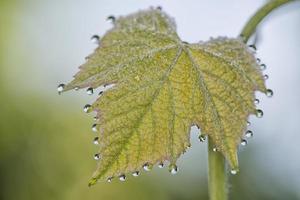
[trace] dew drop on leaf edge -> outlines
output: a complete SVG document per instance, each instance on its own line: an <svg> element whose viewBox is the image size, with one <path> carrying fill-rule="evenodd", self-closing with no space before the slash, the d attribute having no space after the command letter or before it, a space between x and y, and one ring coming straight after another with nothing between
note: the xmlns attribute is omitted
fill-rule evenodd
<svg viewBox="0 0 300 200"><path fill-rule="evenodd" d="M262 118L263 116L263 111L259 109L256 110L256 115L258 118Z"/></svg>
<svg viewBox="0 0 300 200"><path fill-rule="evenodd" d="M265 70L267 68L265 64L261 64L260 67L261 70Z"/></svg>
<svg viewBox="0 0 300 200"><path fill-rule="evenodd" d="M151 171L152 167L152 165L148 163L146 163L143 165L143 169L146 171Z"/></svg>
<svg viewBox="0 0 300 200"><path fill-rule="evenodd" d="M273 95L273 91L271 89L267 89L266 94L267 97L272 97Z"/></svg>
<svg viewBox="0 0 300 200"><path fill-rule="evenodd" d="M93 124L92 126L92 130L93 132L97 132L98 131L97 126L97 124Z"/></svg>
<svg viewBox="0 0 300 200"><path fill-rule="evenodd" d="M90 104L86 104L83 109L84 112L87 113L91 107L91 105Z"/></svg>
<svg viewBox="0 0 300 200"><path fill-rule="evenodd" d="M158 165L159 168L163 168L164 167L164 163L162 162L161 161Z"/></svg>
<svg viewBox="0 0 300 200"><path fill-rule="evenodd" d="M108 177L110 178L107 178L107 182L110 183L111 183L113 178L112 177Z"/></svg>
<svg viewBox="0 0 300 200"><path fill-rule="evenodd" d="M59 84L57 88L57 90L59 94L64 90L65 84Z"/></svg>
<svg viewBox="0 0 300 200"><path fill-rule="evenodd" d="M92 95L93 93L93 88L91 87L89 87L86 91L88 95Z"/></svg>
<svg viewBox="0 0 300 200"><path fill-rule="evenodd" d="M199 139L200 142L204 142L206 140L206 136L204 135L199 135L198 139Z"/></svg>
<svg viewBox="0 0 300 200"><path fill-rule="evenodd" d="M131 174L135 177L138 177L139 175L139 171L136 171Z"/></svg>
<svg viewBox="0 0 300 200"><path fill-rule="evenodd" d="M247 144L247 140L243 139L241 141L241 145L244 146L248 145Z"/></svg>
<svg viewBox="0 0 300 200"><path fill-rule="evenodd" d="M99 155L98 153L94 155L94 159L97 160L101 159L100 158L100 153Z"/></svg>
<svg viewBox="0 0 300 200"><path fill-rule="evenodd" d="M91 37L91 41L95 44L99 44L100 38L98 35L94 35Z"/></svg>
<svg viewBox="0 0 300 200"><path fill-rule="evenodd" d="M169 172L173 175L177 174L178 170L178 168L175 164L171 164L169 167Z"/></svg>
<svg viewBox="0 0 300 200"><path fill-rule="evenodd" d="M245 134L246 137L249 138L253 137L253 132L251 130L247 130Z"/></svg>
<svg viewBox="0 0 300 200"><path fill-rule="evenodd" d="M94 144L97 145L99 144L99 137L95 137L93 141Z"/></svg>
<svg viewBox="0 0 300 200"><path fill-rule="evenodd" d="M126 176L124 175L120 175L119 178L119 180L123 182L124 181L126 180Z"/></svg>

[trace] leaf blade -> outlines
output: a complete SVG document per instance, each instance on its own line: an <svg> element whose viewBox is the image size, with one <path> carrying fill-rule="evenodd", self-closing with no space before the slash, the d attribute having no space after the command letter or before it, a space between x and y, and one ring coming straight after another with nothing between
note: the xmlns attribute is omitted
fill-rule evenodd
<svg viewBox="0 0 300 200"><path fill-rule="evenodd" d="M151 9L117 19L114 29L107 32L101 41L100 45L75 76L73 81L64 87L66 91L77 87L81 88L90 87L96 88L104 84L116 84L113 88L105 92L93 104L91 110L97 111L100 145L99 153L103 156L89 185L95 184L98 179L105 179L140 170L144 164L155 164L168 160L173 166L179 157L190 145L190 127L194 124L198 125L203 133L211 137L218 150L224 155L232 168L238 168L237 148L245 129L248 116L255 113L254 94L256 90L266 92L264 80L253 55L244 43L239 39L218 38L196 44L188 44L180 40L175 31L176 27L172 19L159 10Z"/></svg>

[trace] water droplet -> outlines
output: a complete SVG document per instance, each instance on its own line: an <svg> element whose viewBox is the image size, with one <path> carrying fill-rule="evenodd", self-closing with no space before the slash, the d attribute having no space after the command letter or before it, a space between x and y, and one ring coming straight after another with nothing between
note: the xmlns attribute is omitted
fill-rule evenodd
<svg viewBox="0 0 300 200"><path fill-rule="evenodd" d="M94 159L97 160L101 159L100 158L100 153L99 155L98 153L94 155Z"/></svg>
<svg viewBox="0 0 300 200"><path fill-rule="evenodd" d="M262 118L263 116L263 111L259 109L256 110L256 115L258 118Z"/></svg>
<svg viewBox="0 0 300 200"><path fill-rule="evenodd" d="M64 90L65 84L59 84L57 88L58 93L61 94L62 91Z"/></svg>
<svg viewBox="0 0 300 200"><path fill-rule="evenodd" d="M139 171L136 171L131 174L135 177L139 176Z"/></svg>
<svg viewBox="0 0 300 200"><path fill-rule="evenodd" d="M98 117L96 115L93 119L95 120L93 121L97 121L98 119Z"/></svg>
<svg viewBox="0 0 300 200"><path fill-rule="evenodd" d="M241 145L244 146L248 145L247 144L247 140L243 139L241 141Z"/></svg>
<svg viewBox="0 0 300 200"><path fill-rule="evenodd" d="M213 149L214 152L217 152L217 148L215 146Z"/></svg>
<svg viewBox="0 0 300 200"><path fill-rule="evenodd" d="M178 170L178 168L175 164L171 164L169 167L169 172L174 175L177 174Z"/></svg>
<svg viewBox="0 0 300 200"><path fill-rule="evenodd" d="M251 122L247 121L247 126L250 126L251 124Z"/></svg>
<svg viewBox="0 0 300 200"><path fill-rule="evenodd" d="M266 70L267 66L265 64L261 64L260 67L261 70Z"/></svg>
<svg viewBox="0 0 300 200"><path fill-rule="evenodd" d="M98 35L94 35L91 37L91 41L96 44L99 44L100 41L100 37Z"/></svg>
<svg viewBox="0 0 300 200"><path fill-rule="evenodd" d="M94 144L97 145L99 144L99 137L95 137L93 141Z"/></svg>
<svg viewBox="0 0 300 200"><path fill-rule="evenodd" d="M88 90L86 91L88 95L92 95L93 93L93 88L89 87L91 88L86 89Z"/></svg>
<svg viewBox="0 0 300 200"><path fill-rule="evenodd" d="M254 51L254 53L257 49L255 45L253 44L248 46L250 50Z"/></svg>
<svg viewBox="0 0 300 200"><path fill-rule="evenodd" d="M74 88L75 91L78 91L79 89L78 85L77 87Z"/></svg>
<svg viewBox="0 0 300 200"><path fill-rule="evenodd" d="M267 75L268 74L264 75L264 79L266 80L270 77Z"/></svg>
<svg viewBox="0 0 300 200"><path fill-rule="evenodd" d="M119 178L120 181L125 181L126 180L126 176L123 174L124 175L120 175Z"/></svg>
<svg viewBox="0 0 300 200"><path fill-rule="evenodd" d="M86 104L83 109L85 113L89 112L89 111L91 107L91 105L90 104Z"/></svg>
<svg viewBox="0 0 300 200"><path fill-rule="evenodd" d="M147 163L143 165L143 169L146 171L150 171L152 169L152 165L148 163Z"/></svg>
<svg viewBox="0 0 300 200"><path fill-rule="evenodd" d="M159 168L163 168L164 167L164 163L162 162L160 162L158 166Z"/></svg>
<svg viewBox="0 0 300 200"><path fill-rule="evenodd" d="M108 179L107 177L107 182L110 183L112 182L113 177L109 177Z"/></svg>
<svg viewBox="0 0 300 200"><path fill-rule="evenodd" d="M245 134L245 135L247 138L251 138L253 136L253 132L251 130L247 130Z"/></svg>
<svg viewBox="0 0 300 200"><path fill-rule="evenodd" d="M254 102L256 105L260 103L260 100L259 99L255 99Z"/></svg>
<svg viewBox="0 0 300 200"><path fill-rule="evenodd" d="M266 94L267 97L272 97L273 95L273 91L271 89L267 89Z"/></svg>
<svg viewBox="0 0 300 200"><path fill-rule="evenodd" d="M102 95L104 91L100 91L98 95L101 96Z"/></svg>
<svg viewBox="0 0 300 200"><path fill-rule="evenodd" d="M98 131L97 126L97 124L93 124L92 126L92 130L93 132L97 132Z"/></svg>
<svg viewBox="0 0 300 200"><path fill-rule="evenodd" d="M199 139L200 142L204 142L206 140L206 136L204 135L199 135L198 139Z"/></svg>
<svg viewBox="0 0 300 200"><path fill-rule="evenodd" d="M232 175L236 175L238 171L234 169L233 169L230 171Z"/></svg>
<svg viewBox="0 0 300 200"><path fill-rule="evenodd" d="M261 62L261 59L258 58L256 59L258 64Z"/></svg>
<svg viewBox="0 0 300 200"><path fill-rule="evenodd" d="M107 20L112 21L110 22L115 23L116 18L114 17L116 16L111 15L107 17Z"/></svg>

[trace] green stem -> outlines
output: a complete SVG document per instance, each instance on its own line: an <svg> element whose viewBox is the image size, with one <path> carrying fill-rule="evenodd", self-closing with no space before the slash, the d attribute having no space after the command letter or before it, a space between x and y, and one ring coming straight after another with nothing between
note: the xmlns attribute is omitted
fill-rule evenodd
<svg viewBox="0 0 300 200"><path fill-rule="evenodd" d="M270 13L275 9L285 4L291 2L296 1L298 0L271 0L267 3L256 12L250 19L247 23L242 30L240 35L244 40L245 44L251 36L255 31L259 23Z"/></svg>
<svg viewBox="0 0 300 200"><path fill-rule="evenodd" d="M209 194L210 200L227 200L227 185L226 187L227 182L225 165L225 161L224 157L221 153L213 151L214 145L211 139L209 137L208 139L208 184Z"/></svg>
<svg viewBox="0 0 300 200"><path fill-rule="evenodd" d="M213 152L214 145L211 139L209 137L208 142L208 180L209 194L210 200L228 200L227 193L227 184L226 169L225 160L222 154L218 152ZM250 19L247 23L242 30L240 35L244 40L245 44L251 36L255 31L260 22L270 13L275 9L287 3L295 1L300 1L298 0L271 0L258 10Z"/></svg>

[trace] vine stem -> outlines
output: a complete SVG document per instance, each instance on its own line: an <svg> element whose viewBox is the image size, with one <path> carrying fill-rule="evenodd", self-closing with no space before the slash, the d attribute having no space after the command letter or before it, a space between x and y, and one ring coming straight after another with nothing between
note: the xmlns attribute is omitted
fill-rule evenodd
<svg viewBox="0 0 300 200"><path fill-rule="evenodd" d="M227 182L225 162L224 156L221 153L213 151L214 146L213 142L209 137L208 140L208 184L209 194L210 200L227 200Z"/></svg>
<svg viewBox="0 0 300 200"><path fill-rule="evenodd" d="M242 30L240 34L244 41L246 43L254 32L255 32L258 25L267 15L275 9L287 3L295 1L300 1L298 0L271 0L267 3L256 12L250 19L246 24Z"/></svg>
<svg viewBox="0 0 300 200"><path fill-rule="evenodd" d="M208 184L209 194L210 200L228 200L227 189L227 178L225 158L221 153L213 151L214 145L212 140L208 137ZM240 34L244 41L246 43L254 32L255 32L257 27L262 20L270 13L275 9L285 4L295 1L300 1L298 0L271 0L267 3L256 12L245 25Z"/></svg>

